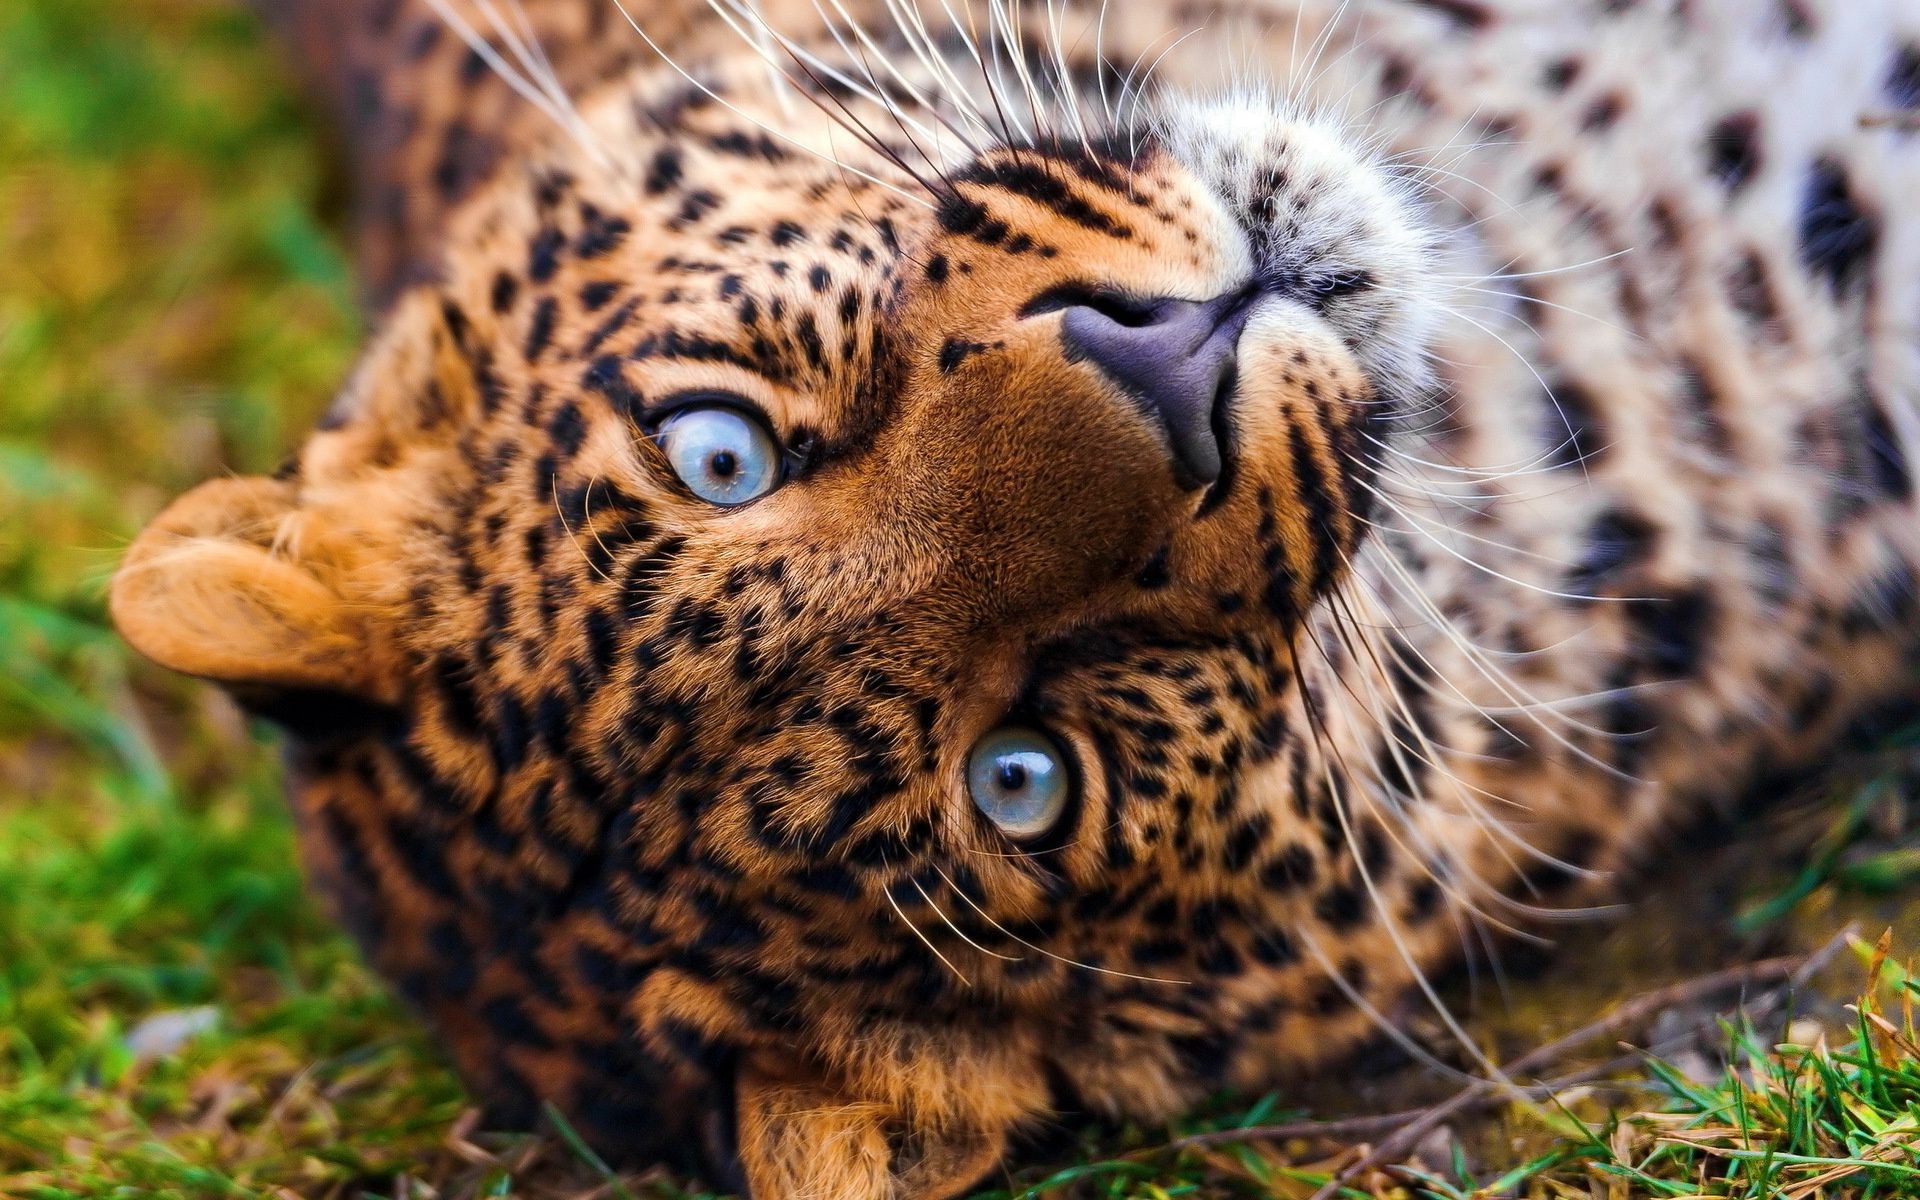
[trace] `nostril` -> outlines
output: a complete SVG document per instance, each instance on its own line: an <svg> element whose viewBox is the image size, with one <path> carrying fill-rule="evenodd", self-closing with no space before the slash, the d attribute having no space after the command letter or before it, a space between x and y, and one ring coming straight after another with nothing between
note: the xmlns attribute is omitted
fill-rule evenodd
<svg viewBox="0 0 1920 1200"><path fill-rule="evenodd" d="M1108 293L1096 293L1085 301L1083 306L1091 309L1119 325L1130 328L1142 328L1152 324L1157 320L1153 310L1124 296Z"/></svg>
<svg viewBox="0 0 1920 1200"><path fill-rule="evenodd" d="M1146 302L1080 289L1056 289L1035 300L1064 309L1060 330L1063 349L1070 362L1089 362L1163 427L1172 455L1175 480L1185 491L1205 488L1222 477L1224 440L1216 427L1232 387L1238 339L1250 312L1249 292L1239 291L1201 302L1168 297Z"/></svg>
<svg viewBox="0 0 1920 1200"><path fill-rule="evenodd" d="M1157 306L1140 301L1114 289L1074 283L1048 288L1028 302L1019 312L1022 319L1075 308L1089 309L1115 324L1128 328L1142 328L1153 324L1158 318Z"/></svg>

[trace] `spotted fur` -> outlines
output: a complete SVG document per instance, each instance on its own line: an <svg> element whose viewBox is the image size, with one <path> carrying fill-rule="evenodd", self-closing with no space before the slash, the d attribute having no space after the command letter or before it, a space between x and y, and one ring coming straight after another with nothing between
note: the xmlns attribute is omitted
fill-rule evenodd
<svg viewBox="0 0 1920 1200"><path fill-rule="evenodd" d="M1764 771L1813 762L1852 715L1902 696L1920 605L1913 469L1920 373L1920 13L1901 0L1278 0L1110 6L922 29L866 2L825 31L813 4L630 6L666 64L610 2L528 4L544 62L515 57L511 4L270 3L342 113L362 188L361 250L378 331L341 399L281 477L212 482L167 509L127 556L112 602L129 640L162 663L216 680L289 728L291 792L311 873L374 960L427 1015L500 1122L528 1124L551 1102L609 1155L682 1158L757 1196L952 1196L1059 1103L1158 1120L1220 1087L1266 1088L1386 1027L1465 942L1592 901L1672 827ZM1204 491L1182 486L1152 417L1062 345L1057 295L1251 299L1221 433L1229 467ZM764 410L794 466L791 483L742 509L711 509L675 482L650 431L674 397L721 390ZM962 782L969 747L1010 715L1051 729L1076 764L1075 806L1046 845L1013 844L972 808Z"/></svg>

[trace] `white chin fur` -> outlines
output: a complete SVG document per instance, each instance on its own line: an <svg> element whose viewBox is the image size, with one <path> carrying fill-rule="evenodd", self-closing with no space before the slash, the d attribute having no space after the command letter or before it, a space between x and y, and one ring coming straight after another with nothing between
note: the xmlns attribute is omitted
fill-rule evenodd
<svg viewBox="0 0 1920 1200"><path fill-rule="evenodd" d="M1243 222L1260 270L1280 278L1303 278L1325 271L1369 273L1374 286L1329 305L1325 316L1382 392L1401 397L1415 396L1431 384L1430 353L1444 307L1443 238L1433 224L1416 186L1369 156L1340 122L1301 111L1284 101L1250 94L1203 100L1176 94L1165 97L1153 124L1162 144Z"/></svg>

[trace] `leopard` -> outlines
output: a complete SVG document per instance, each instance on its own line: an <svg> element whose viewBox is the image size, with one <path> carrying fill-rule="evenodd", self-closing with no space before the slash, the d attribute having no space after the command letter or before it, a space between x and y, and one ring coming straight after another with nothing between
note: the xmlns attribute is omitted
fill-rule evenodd
<svg viewBox="0 0 1920 1200"><path fill-rule="evenodd" d="M164 509L129 547L109 589L112 618L133 648L279 726L305 872L368 959L427 1021L498 1128L526 1128L555 1113L611 1163L671 1162L752 1197L946 1198L967 1192L1063 1110L1168 1122L1217 1092L1290 1088L1443 1004L1430 981L1474 946L1626 901L1683 827L1727 810L1770 772L1820 766L1861 713L1909 700L1920 605L1913 455L1920 433L1920 7L1898 0L1110 0L1098 5L881 0L261 0L341 131L369 338L335 401L279 473L208 481Z"/></svg>

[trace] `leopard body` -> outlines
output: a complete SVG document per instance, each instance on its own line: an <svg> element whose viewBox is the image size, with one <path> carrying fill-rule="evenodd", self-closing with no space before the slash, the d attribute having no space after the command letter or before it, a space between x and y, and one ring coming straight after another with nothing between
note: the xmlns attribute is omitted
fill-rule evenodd
<svg viewBox="0 0 1920 1200"><path fill-rule="evenodd" d="M1920 612L1913 465L1920 415L1920 10L1899 0L1259 0L1007 13L917 33L899 7L853 5L830 33L810 5L629 7L667 64L609 0L525 5L556 89L516 92L510 39L479 4L269 3L340 110L361 192L359 235L375 335L342 398L280 478L212 483L162 516L129 557L113 601L128 637L162 662L217 680L289 727L290 789L312 875L375 961L424 1012L500 1122L531 1123L550 1102L609 1154L682 1157L757 1196L955 1195L1060 1104L1162 1120L1219 1088L1262 1088L1335 1059L1386 1026L1466 944L1609 898L1671 831L1769 771L1815 764L1850 718L1904 695ZM1156 430L1070 352L1039 297L1082 285L1200 301L1255 281L1262 297L1240 338L1227 474L1202 496L1177 484ZM750 396L795 456L793 479L752 506L716 512L673 488L647 431L660 399L693 389ZM1078 765L1074 811L1047 846L1015 846L979 818L960 787L968 747L1011 712L1051 728Z"/></svg>

